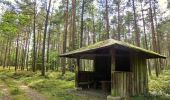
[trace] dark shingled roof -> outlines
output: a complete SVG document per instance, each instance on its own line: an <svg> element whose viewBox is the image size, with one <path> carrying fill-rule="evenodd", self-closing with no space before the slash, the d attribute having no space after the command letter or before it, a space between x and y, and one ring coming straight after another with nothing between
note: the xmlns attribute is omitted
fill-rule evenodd
<svg viewBox="0 0 170 100"><path fill-rule="evenodd" d="M125 48L129 50L132 50L143 53L150 56L147 58L166 58L166 57L158 53L148 50L144 49L140 47L138 47L134 45L120 41L118 41L113 39L109 39L107 40L98 42L94 44L84 47L81 48L76 50L65 53L60 55L60 57L69 57L76 58L75 54L76 55L80 55L84 53L87 53L88 55L88 52L94 51L99 49L109 47L113 47L120 46Z"/></svg>

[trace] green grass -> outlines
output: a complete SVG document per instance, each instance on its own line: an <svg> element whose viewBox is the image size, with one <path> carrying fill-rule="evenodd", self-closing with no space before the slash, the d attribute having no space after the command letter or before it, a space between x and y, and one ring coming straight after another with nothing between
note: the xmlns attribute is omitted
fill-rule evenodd
<svg viewBox="0 0 170 100"><path fill-rule="evenodd" d="M134 95L133 100L170 100L170 97L166 96L164 96L156 95L158 96L154 95L145 95L147 96L142 95L140 96L135 96Z"/></svg>
<svg viewBox="0 0 170 100"><path fill-rule="evenodd" d="M30 77L25 76L25 73L29 74L28 73L30 72L19 73L21 74L18 76L23 76L18 79L22 81L26 84L32 88L36 89L37 90L41 93L45 95L45 97L49 100L77 100L81 99L85 100L89 99L85 97L80 97L67 92L69 89L73 89L75 88L75 84L74 77L75 74L71 72L65 72L67 73L63 76L62 77L61 72L53 72L51 71L47 72L45 77L40 76L40 73L37 73Z"/></svg>
<svg viewBox="0 0 170 100"><path fill-rule="evenodd" d="M139 96L135 96L134 99L135 100L170 100L170 70L163 70L159 76L160 77L156 77L154 71L153 74L150 78L149 76L149 82L148 84L149 88L149 92L150 94L144 96L144 95Z"/></svg>
<svg viewBox="0 0 170 100"><path fill-rule="evenodd" d="M1 83L5 84L8 88L9 94L11 95L11 99L14 100L27 100L27 99L24 94L24 92L20 89L18 87L18 83L17 83L14 81L13 80L11 77L13 74L13 72L6 70L5 71L1 69L0 70L0 83ZM2 98L2 95L1 96Z"/></svg>
<svg viewBox="0 0 170 100"><path fill-rule="evenodd" d="M170 70L165 70L159 75L161 76L157 77L153 75L153 76L149 78L149 92L153 94L162 95L170 95Z"/></svg>
<svg viewBox="0 0 170 100"><path fill-rule="evenodd" d="M32 73L34 72L24 71L19 71L16 73L12 72L14 71L10 71L4 70L6 71L0 71L0 72L4 73L8 73L4 76L9 78L4 78L6 79L11 78L16 80L22 82L32 88L35 89L44 95L47 99L48 100L78 100L82 98L84 100L88 100L88 98L84 97L77 96L72 94L68 92L69 89L73 89L75 88L75 84L74 77L75 74L71 72L65 72L67 73L63 76L62 77L61 72L57 72L51 71L47 72L45 77L41 76L41 74L40 72ZM12 88L10 89L11 95L16 95L21 93L23 92L16 88ZM14 84L13 87L15 86L15 83L9 83L12 81L8 81L5 83L9 85Z"/></svg>
<svg viewBox="0 0 170 100"><path fill-rule="evenodd" d="M35 72L35 73L28 71L18 71L16 74L14 71L2 70L0 68L0 82L3 81L9 88L10 94L12 95L13 99L14 100L27 100L26 96L23 95L23 91L22 91L17 87L17 83L11 80L14 80L19 81L38 91L43 94L43 96L47 98L47 100L93 100L86 96L78 96L72 93L68 92L68 90L73 89L75 88L74 73L70 72L65 72L67 73L63 76L62 77L61 72L48 71L45 77L41 76L41 73L39 72ZM170 100L170 96L169 98L170 92L170 70L164 70L158 78L154 75L153 76L149 78L149 93L151 93L147 95L135 96L132 98L135 100ZM0 95L1 97L1 93Z"/></svg>
<svg viewBox="0 0 170 100"><path fill-rule="evenodd" d="M22 91L17 87L13 87L10 92L11 95L18 95L22 93Z"/></svg>

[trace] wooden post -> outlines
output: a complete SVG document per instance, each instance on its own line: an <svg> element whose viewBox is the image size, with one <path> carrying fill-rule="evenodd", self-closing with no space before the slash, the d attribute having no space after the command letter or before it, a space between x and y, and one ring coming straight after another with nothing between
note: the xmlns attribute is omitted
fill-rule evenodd
<svg viewBox="0 0 170 100"><path fill-rule="evenodd" d="M115 91L116 93L115 88L114 82L115 83L113 78L114 78L115 64L115 52L114 48L111 48L110 52L111 58L111 95L115 95L116 94Z"/></svg>
<svg viewBox="0 0 170 100"><path fill-rule="evenodd" d="M80 65L80 58L77 58L77 63L76 72L75 81L75 85L78 89L79 85L78 82L79 84L79 77Z"/></svg>

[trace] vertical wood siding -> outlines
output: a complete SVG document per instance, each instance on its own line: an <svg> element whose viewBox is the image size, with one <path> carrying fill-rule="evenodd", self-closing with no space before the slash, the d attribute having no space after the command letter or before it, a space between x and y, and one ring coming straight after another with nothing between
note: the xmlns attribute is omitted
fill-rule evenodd
<svg viewBox="0 0 170 100"><path fill-rule="evenodd" d="M131 58L131 72L127 72L115 71L112 70L112 96L116 96L127 97L136 95L140 94L144 94L147 93L148 89L148 85L146 84L148 84L147 71L146 60L142 55L135 53L133 53L133 56Z"/></svg>

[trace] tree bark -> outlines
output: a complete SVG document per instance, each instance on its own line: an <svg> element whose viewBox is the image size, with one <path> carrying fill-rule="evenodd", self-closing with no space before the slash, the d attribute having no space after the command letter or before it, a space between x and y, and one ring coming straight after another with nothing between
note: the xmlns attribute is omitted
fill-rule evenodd
<svg viewBox="0 0 170 100"><path fill-rule="evenodd" d="M143 25L143 29L145 40L145 48L148 49L147 36L146 32L146 28L145 23L146 25L144 17L143 8L142 2L140 3L141 7L142 17Z"/></svg>
<svg viewBox="0 0 170 100"><path fill-rule="evenodd" d="M156 53L157 51L157 44L155 32L154 25L153 16L152 9L152 5L151 0L149 2L149 7L150 5L149 9L150 13L150 18L152 33L152 41L153 49ZM157 78L159 74L159 72L158 64L157 60L154 60L154 64L156 73Z"/></svg>
<svg viewBox="0 0 170 100"><path fill-rule="evenodd" d="M5 50L4 59L3 69L6 67L7 59L8 48L9 40L7 39Z"/></svg>
<svg viewBox="0 0 170 100"><path fill-rule="evenodd" d="M75 34L76 28L75 30L76 24L75 20L76 16L76 0L72 0L72 50L76 49L75 48Z"/></svg>
<svg viewBox="0 0 170 100"><path fill-rule="evenodd" d="M17 41L16 39L17 44L16 49L15 62L15 71L17 71L18 67L18 55L19 43L19 32L17 35Z"/></svg>
<svg viewBox="0 0 170 100"><path fill-rule="evenodd" d="M50 49L50 45L51 35L50 31L51 27L50 29L49 27L48 37L47 41L48 39L47 50L47 62L46 71L48 71L48 70L51 65L49 60L50 58L49 57ZM53 16L53 9L54 5L53 4L51 16ZM50 22L50 26L53 26L51 24L51 20Z"/></svg>
<svg viewBox="0 0 170 100"><path fill-rule="evenodd" d="M106 7L105 11L106 15L105 14L106 18L106 35L105 39L109 39L109 32L110 30L109 21L108 8L108 0L106 0L105 7Z"/></svg>
<svg viewBox="0 0 170 100"><path fill-rule="evenodd" d="M66 51L67 44L67 40L68 26L68 6L69 0L66 0L66 4L65 17L64 31L63 40L63 53L67 52ZM61 59L62 75L66 74L65 73L66 59L64 58Z"/></svg>
<svg viewBox="0 0 170 100"><path fill-rule="evenodd" d="M9 46L8 53L8 57L7 68L8 66L10 71L11 59L11 55L10 57L11 53L11 46L12 42L10 41L9 42Z"/></svg>
<svg viewBox="0 0 170 100"><path fill-rule="evenodd" d="M30 41L29 37L30 39L31 34L31 32L28 38L28 40L29 38L28 42L26 50L27 48L26 52L27 50L26 55L26 65L25 65L28 72L29 68L28 70L29 60L29 49Z"/></svg>
<svg viewBox="0 0 170 100"><path fill-rule="evenodd" d="M117 1L118 13L118 40L121 40L120 29L120 1L119 0Z"/></svg>
<svg viewBox="0 0 170 100"><path fill-rule="evenodd" d="M46 65L45 56L45 49L46 37L48 24L49 16L51 4L51 0L49 0L49 4L47 10L45 22L45 27L44 32L43 43L42 56L42 67L41 72L42 76L45 76L45 65L46 67L45 63Z"/></svg>
<svg viewBox="0 0 170 100"><path fill-rule="evenodd" d="M34 9L33 22L33 53L32 66L32 71L35 72L36 68L36 34L35 36L36 32L35 34L36 27L35 23L36 25L36 0L34 0Z"/></svg>
<svg viewBox="0 0 170 100"><path fill-rule="evenodd" d="M93 44L96 43L96 35L95 30L96 32L95 25L95 21L94 14L94 10L92 14L93 26Z"/></svg>
<svg viewBox="0 0 170 100"><path fill-rule="evenodd" d="M133 4L133 8L134 20L135 34L136 35L135 38L136 45L140 47L140 37L138 29L137 21L136 12L135 4L135 0L132 0Z"/></svg>
<svg viewBox="0 0 170 100"><path fill-rule="evenodd" d="M83 45L83 35L84 25L83 27L84 21L83 22L84 17L83 19L84 15L84 4L85 6L84 2L85 4L84 0L82 0L82 5L81 18L81 25L80 32L81 30L80 37L80 49Z"/></svg>

